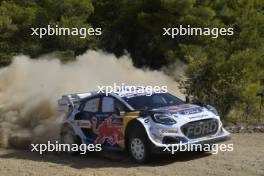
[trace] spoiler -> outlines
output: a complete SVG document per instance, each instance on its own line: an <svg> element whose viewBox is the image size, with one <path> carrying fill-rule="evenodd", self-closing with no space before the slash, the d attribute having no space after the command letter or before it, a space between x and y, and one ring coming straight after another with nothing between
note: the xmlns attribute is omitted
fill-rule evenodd
<svg viewBox="0 0 264 176"><path fill-rule="evenodd" d="M88 92L86 93L81 93L73 94L63 95L58 101L58 111L68 113L66 112L70 112L74 107L78 107L81 100L90 96L94 94L92 92Z"/></svg>

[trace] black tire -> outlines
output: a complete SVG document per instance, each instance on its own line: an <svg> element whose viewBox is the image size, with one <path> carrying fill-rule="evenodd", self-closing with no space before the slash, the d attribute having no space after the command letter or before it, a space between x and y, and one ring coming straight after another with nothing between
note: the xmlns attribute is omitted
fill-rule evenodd
<svg viewBox="0 0 264 176"><path fill-rule="evenodd" d="M128 140L128 146L129 152L132 158L138 163L145 163L149 161L150 160L151 152L149 142L147 137L146 134L145 130L140 130L136 132L135 131L130 133Z"/></svg>
<svg viewBox="0 0 264 176"><path fill-rule="evenodd" d="M77 144L78 146L82 144L81 139L77 136L75 134L73 129L67 125L66 125L62 127L60 135L60 140L62 144ZM73 151L69 150L71 151L65 151L66 154L73 155L77 155L81 152L79 150L77 151ZM70 137L72 142L69 142Z"/></svg>

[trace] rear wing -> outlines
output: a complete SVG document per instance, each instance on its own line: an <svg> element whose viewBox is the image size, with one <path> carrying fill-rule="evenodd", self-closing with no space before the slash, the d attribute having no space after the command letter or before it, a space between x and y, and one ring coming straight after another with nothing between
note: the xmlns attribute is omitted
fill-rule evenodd
<svg viewBox="0 0 264 176"><path fill-rule="evenodd" d="M77 107L77 109L79 105L81 100L90 96L94 94L92 92L88 92L86 93L81 93L73 94L63 95L58 101L58 111L66 113L70 112L73 108Z"/></svg>

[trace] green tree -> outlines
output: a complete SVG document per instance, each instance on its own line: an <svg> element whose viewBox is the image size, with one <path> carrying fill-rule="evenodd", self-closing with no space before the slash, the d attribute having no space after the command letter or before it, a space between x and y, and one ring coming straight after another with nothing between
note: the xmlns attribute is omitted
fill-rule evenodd
<svg viewBox="0 0 264 176"><path fill-rule="evenodd" d="M32 36L31 28L36 28L47 27L48 24L53 26L58 25L61 27L75 27L79 28L84 27L88 28L92 26L87 22L94 9L91 0L82 0L78 1L72 0L55 0L33 1L26 1L14 0L12 1L1 1L0 8L0 61L0 65L6 65L10 63L11 56L19 54L26 54L34 57L51 52L60 53L71 53L73 56L81 54L89 48L94 47L95 39L92 37L87 35L86 39L74 36L45 36L44 38L40 38L37 36Z"/></svg>

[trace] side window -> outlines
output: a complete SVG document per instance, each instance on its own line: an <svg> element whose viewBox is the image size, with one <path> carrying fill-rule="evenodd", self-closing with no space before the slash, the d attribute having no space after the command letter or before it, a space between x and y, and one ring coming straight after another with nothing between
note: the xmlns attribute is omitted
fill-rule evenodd
<svg viewBox="0 0 264 176"><path fill-rule="evenodd" d="M88 100L85 104L83 110L83 111L90 112L98 112L99 108L99 104L100 98L93 98L95 99Z"/></svg>
<svg viewBox="0 0 264 176"><path fill-rule="evenodd" d="M112 97L103 97L102 102L102 112L115 112L117 108L122 111L126 111L127 109L124 104L116 99L115 99Z"/></svg>
<svg viewBox="0 0 264 176"><path fill-rule="evenodd" d="M114 112L114 99L111 97L103 97L102 102L102 112Z"/></svg>
<svg viewBox="0 0 264 176"><path fill-rule="evenodd" d="M117 108L121 111L127 111L128 109L123 103L115 99L115 110Z"/></svg>

